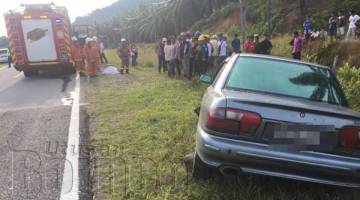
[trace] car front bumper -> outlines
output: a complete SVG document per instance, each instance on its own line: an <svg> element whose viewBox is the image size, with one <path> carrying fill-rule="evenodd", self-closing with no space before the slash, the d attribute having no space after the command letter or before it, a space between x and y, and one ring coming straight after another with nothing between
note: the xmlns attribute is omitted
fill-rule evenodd
<svg viewBox="0 0 360 200"><path fill-rule="evenodd" d="M282 151L272 149L269 145L225 138L211 135L207 133L200 127L197 128L196 151L202 161L210 166L218 168L230 167L238 169L242 172L257 174L317 183L354 188L360 188L360 158L348 157L309 151L292 152Z"/></svg>
<svg viewBox="0 0 360 200"><path fill-rule="evenodd" d="M8 62L8 58L6 57L0 57L0 63L7 63Z"/></svg>

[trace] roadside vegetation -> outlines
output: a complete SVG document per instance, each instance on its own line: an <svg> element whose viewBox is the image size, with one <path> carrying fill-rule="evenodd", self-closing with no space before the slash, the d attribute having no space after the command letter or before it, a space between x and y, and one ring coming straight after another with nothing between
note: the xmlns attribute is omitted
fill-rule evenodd
<svg viewBox="0 0 360 200"><path fill-rule="evenodd" d="M196 80L190 81L179 79L170 79L164 74L158 73L152 46L146 45L139 45L140 65L131 69L130 75L101 76L85 85L87 103L86 109L90 117L91 145L96 149L92 157L93 181L93 191L96 199L131 199L135 200L144 199L196 199L201 200L208 199L221 200L225 199L268 200L287 200L291 199L312 200L351 200L360 199L359 195L349 190L312 184L295 182L259 176L243 175L238 179L225 179L220 176L211 181L197 182L191 180L191 163L184 161L184 157L194 151L197 117L193 110L200 105L202 96L206 86ZM337 72L353 107L359 110L360 106L355 97L359 96L360 70L346 66ZM107 54L111 63L119 67L120 62L113 49L107 52ZM281 53L281 48L273 51Z"/></svg>
<svg viewBox="0 0 360 200"><path fill-rule="evenodd" d="M218 33L225 32L231 35L239 32L238 28L240 24L239 0L173 0L165 1L153 0L129 12L120 11L112 17L99 23L98 18L94 17L89 21L90 27L90 31L97 34L108 46L115 47L122 37L135 42L153 42L167 36L174 35L178 35L182 32L190 30L195 31L199 30L212 33ZM312 15L314 22L314 27L318 29L323 28L328 26L328 18L332 12L340 12L347 17L349 9L360 10L360 4L358 0L320 0L316 1L304 0L272 0L271 19L271 32L275 34L282 34L291 32L302 29L303 21L307 15ZM266 32L267 22L267 0L243 0L245 6L246 26L246 34L249 35L257 33L262 35ZM108 15L108 9L97 11L97 14L103 13L104 15ZM153 4L150 2L158 2L158 4ZM109 9L116 9L111 7Z"/></svg>

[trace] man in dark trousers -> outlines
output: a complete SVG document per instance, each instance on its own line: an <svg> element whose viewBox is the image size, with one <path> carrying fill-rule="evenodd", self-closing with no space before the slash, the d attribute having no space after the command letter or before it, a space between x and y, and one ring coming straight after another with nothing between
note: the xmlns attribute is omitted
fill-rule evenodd
<svg viewBox="0 0 360 200"><path fill-rule="evenodd" d="M165 56L164 49L165 43L166 45L167 40L168 39L164 38L163 39L159 41L159 42L156 46L156 51L158 58L158 70L160 74L162 69L163 73L164 72L166 71Z"/></svg>
<svg viewBox="0 0 360 200"><path fill-rule="evenodd" d="M240 50L241 44L240 39L239 39L237 34L235 34L231 44L232 46L233 51L234 53L238 53L242 52Z"/></svg>
<svg viewBox="0 0 360 200"><path fill-rule="evenodd" d="M259 43L259 54L271 55L269 54L271 54L271 50L273 47L272 42L271 44L270 37L267 35L266 34L264 40Z"/></svg>
<svg viewBox="0 0 360 200"><path fill-rule="evenodd" d="M191 78L190 62L191 52L192 45L191 47L191 35L188 31L188 33L183 33L181 36L180 51L180 59L182 64L183 76L189 79Z"/></svg>

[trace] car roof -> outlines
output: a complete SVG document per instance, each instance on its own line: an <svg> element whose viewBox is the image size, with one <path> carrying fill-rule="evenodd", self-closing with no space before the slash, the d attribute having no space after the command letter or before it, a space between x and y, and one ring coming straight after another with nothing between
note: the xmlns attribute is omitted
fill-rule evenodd
<svg viewBox="0 0 360 200"><path fill-rule="evenodd" d="M284 61L292 63L307 65L309 65L322 68L330 69L331 68L323 65L322 65L299 60L291 59L283 57L275 56L266 55L256 54L238 54L240 59L240 57L242 57L259 58L272 60L279 61Z"/></svg>

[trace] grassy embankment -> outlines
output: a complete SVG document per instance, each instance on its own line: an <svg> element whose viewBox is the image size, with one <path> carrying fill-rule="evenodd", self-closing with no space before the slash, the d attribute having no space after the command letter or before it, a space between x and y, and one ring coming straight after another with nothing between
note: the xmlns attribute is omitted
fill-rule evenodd
<svg viewBox="0 0 360 200"><path fill-rule="evenodd" d="M87 110L90 116L91 143L98 148L97 153L94 157L98 162L95 168L96 174L93 190L97 199L131 199L135 200L146 199L235 199L258 200L284 200L295 199L308 200L313 199L322 200L358 199L351 192L317 185L293 182L264 177L244 175L239 180L226 180L219 178L214 181L202 182L193 182L183 162L184 156L194 151L195 142L195 131L197 117L192 110L200 104L202 95L206 87L195 81L172 80L157 72L155 56L149 46L140 46L140 66L131 69L131 75L100 76L97 81L91 82L85 86L88 105ZM109 50L107 55L112 63L119 67L120 62L113 51Z"/></svg>

